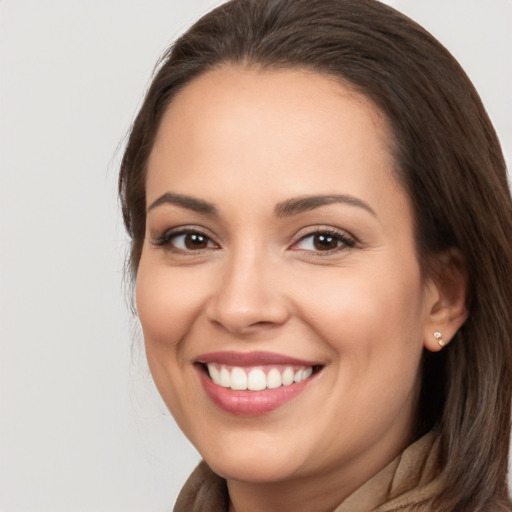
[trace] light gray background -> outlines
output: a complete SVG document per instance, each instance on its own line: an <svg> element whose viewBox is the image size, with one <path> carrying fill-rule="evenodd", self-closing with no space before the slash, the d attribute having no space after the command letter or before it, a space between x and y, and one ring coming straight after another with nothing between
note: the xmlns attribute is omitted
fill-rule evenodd
<svg viewBox="0 0 512 512"><path fill-rule="evenodd" d="M146 369L140 335L127 309L122 288L122 271L126 238L122 228L116 196L116 175L121 152L117 151L136 111L158 56L171 40L217 2L213 0L90 0L82 3L65 0L0 0L0 510L6 512L169 511L181 485L199 458L172 421L155 390ZM512 0L388 0L393 5L423 24L455 54L477 86L499 133L509 163L512 147Z"/></svg>

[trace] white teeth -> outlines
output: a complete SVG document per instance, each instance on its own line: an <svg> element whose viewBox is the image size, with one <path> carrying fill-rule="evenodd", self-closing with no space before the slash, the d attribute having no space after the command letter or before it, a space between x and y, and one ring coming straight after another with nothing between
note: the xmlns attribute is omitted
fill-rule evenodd
<svg viewBox="0 0 512 512"><path fill-rule="evenodd" d="M243 369L238 367L234 367L231 372L231 389L236 390L247 390L247 375Z"/></svg>
<svg viewBox="0 0 512 512"><path fill-rule="evenodd" d="M283 373L282 376L282 384L286 386L292 384L294 381L294 373L293 368L289 367L287 367Z"/></svg>
<svg viewBox="0 0 512 512"><path fill-rule="evenodd" d="M221 372L218 370L216 366L212 364L208 364L207 367L211 378L215 383L220 384L221 382L221 375L220 377Z"/></svg>
<svg viewBox="0 0 512 512"><path fill-rule="evenodd" d="M230 388L231 386L231 376L229 370L228 370L224 367L223 366L220 372L220 381L217 383L224 387Z"/></svg>
<svg viewBox="0 0 512 512"><path fill-rule="evenodd" d="M312 375L313 371L312 367L301 368L295 371L292 367L287 367L282 371L278 368L271 368L266 375L261 367L256 367L249 370L241 367L232 367L231 370L224 366L220 366L214 363L208 363L207 367L210 377L215 384L228 388L241 391L247 390L254 391L258 391L266 389L272 389L297 383L308 378Z"/></svg>
<svg viewBox="0 0 512 512"><path fill-rule="evenodd" d="M269 389L273 389L279 387L283 384L283 380L279 371L275 368L274 368L269 371L269 372L266 377L266 381L267 381L266 385Z"/></svg>
<svg viewBox="0 0 512 512"><path fill-rule="evenodd" d="M260 369L253 369L248 373L247 386L248 390L256 391L266 389L267 385L265 373Z"/></svg>
<svg viewBox="0 0 512 512"><path fill-rule="evenodd" d="M309 367L309 368L302 370L302 376L301 380L304 380L308 378L312 375L313 370L312 367Z"/></svg>

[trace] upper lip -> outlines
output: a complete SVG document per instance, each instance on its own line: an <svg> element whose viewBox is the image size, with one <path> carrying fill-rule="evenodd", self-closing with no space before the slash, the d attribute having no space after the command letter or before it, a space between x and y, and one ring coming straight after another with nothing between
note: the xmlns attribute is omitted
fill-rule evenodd
<svg viewBox="0 0 512 512"><path fill-rule="evenodd" d="M308 361L277 353L260 351L248 352L224 351L218 351L202 354L196 357L196 362L205 364L210 363L215 363L233 366L251 366L274 365L316 366L322 364L315 361Z"/></svg>

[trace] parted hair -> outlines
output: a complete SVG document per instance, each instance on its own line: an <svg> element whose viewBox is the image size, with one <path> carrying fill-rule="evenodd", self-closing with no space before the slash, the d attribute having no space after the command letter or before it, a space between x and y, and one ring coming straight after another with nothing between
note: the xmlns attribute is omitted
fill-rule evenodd
<svg viewBox="0 0 512 512"><path fill-rule="evenodd" d="M164 53L130 133L120 170L119 189L125 225L131 239L129 268L135 279L145 233L146 214L145 179L147 163L163 113L178 91L195 78L222 64L253 66L263 69L302 68L341 79L372 100L384 115L390 128L397 178L409 195L414 214L417 254L425 274L431 273L436 254L456 249L466 266L468 319L445 350L437 353L424 352L422 367L422 388L418 417L418 434L434 428L440 433L445 487L436 501L436 511L512 510L508 495L507 483L512 383L512 205L504 160L498 139L475 88L457 62L436 39L410 19L376 0L231 0L205 15Z"/></svg>

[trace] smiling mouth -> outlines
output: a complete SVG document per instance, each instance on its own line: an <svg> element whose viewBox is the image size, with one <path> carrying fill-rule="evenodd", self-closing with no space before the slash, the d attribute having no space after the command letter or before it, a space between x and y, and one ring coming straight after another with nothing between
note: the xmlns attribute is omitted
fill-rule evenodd
<svg viewBox="0 0 512 512"><path fill-rule="evenodd" d="M234 391L260 391L286 387L299 383L308 379L322 369L321 365L303 366L281 365L264 365L248 367L244 366L232 366L224 364L214 363L200 363L203 370L213 383L224 388L230 389Z"/></svg>
<svg viewBox="0 0 512 512"><path fill-rule="evenodd" d="M316 361L309 361L270 352L258 352L244 353L228 351L223 351L199 355L194 363L204 390L212 402L223 411L237 416L254 417L269 413L283 406L303 393L325 366Z"/></svg>

